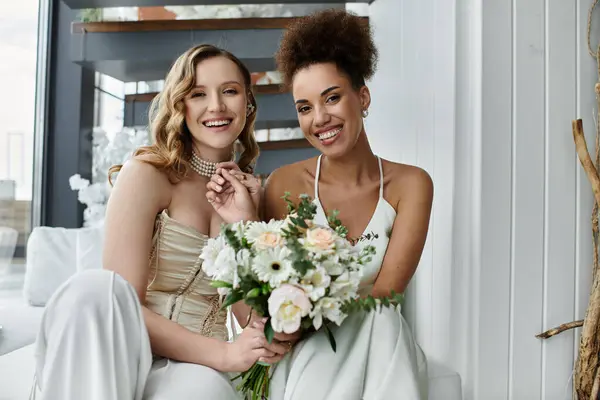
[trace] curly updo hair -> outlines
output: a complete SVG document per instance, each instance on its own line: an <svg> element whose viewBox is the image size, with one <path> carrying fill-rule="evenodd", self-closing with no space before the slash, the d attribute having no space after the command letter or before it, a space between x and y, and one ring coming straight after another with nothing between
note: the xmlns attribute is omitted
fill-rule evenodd
<svg viewBox="0 0 600 400"><path fill-rule="evenodd" d="M375 71L378 59L378 52L373 40L371 28L367 20L343 9L330 9L311 14L301 18L289 25L282 38L279 49L276 54L277 69L282 73L285 84L289 86L296 72L313 64L326 63L334 63L340 71L347 75L355 89L362 87L371 78Z"/></svg>

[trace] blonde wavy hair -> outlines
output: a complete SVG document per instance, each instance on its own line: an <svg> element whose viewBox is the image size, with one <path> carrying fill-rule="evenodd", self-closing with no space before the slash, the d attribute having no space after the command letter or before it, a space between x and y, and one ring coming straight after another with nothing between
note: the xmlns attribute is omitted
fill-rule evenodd
<svg viewBox="0 0 600 400"><path fill-rule="evenodd" d="M211 45L203 44L189 49L177 59L166 76L164 88L152 101L149 112L150 118L150 130L154 141L151 145L138 148L134 153L132 157L147 155L151 156L141 160L167 173L171 182L176 183L186 177L190 169L189 160L192 150L192 137L185 121L185 108L184 99L194 87L195 81L196 67L201 61L215 57L224 57L234 62L238 67L243 76L248 98L248 102L254 106L239 137L243 150L237 162L241 170L247 172L253 172L253 164L259 154L259 148L254 135L257 103L253 92L250 72L244 64L235 56L227 51ZM109 181L112 185L112 175L121 169L123 165L115 165L108 170Z"/></svg>

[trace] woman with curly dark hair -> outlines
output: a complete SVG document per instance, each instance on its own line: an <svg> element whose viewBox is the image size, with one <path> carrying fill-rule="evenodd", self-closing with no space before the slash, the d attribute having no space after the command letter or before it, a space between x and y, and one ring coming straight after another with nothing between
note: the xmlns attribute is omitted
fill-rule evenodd
<svg viewBox="0 0 600 400"><path fill-rule="evenodd" d="M379 297L404 292L417 267L427 235L434 188L429 175L420 168L380 159L371 150L363 121L368 115L371 98L366 82L375 72L378 54L367 21L343 10L327 10L302 19L286 31L277 54L278 67L292 91L301 128L307 140L322 153L319 157L282 167L272 174L265 189L265 219L280 218L287 211L281 197L286 190L294 196L304 193L313 193L317 209L317 222L327 224L325 215L339 209L339 218L348 228L348 236L357 246L374 245L377 252L365 269L361 282L361 294ZM411 331L399 310L384 309L382 313L376 312L351 315L338 327L332 328L338 351L332 352L325 334L319 332L298 343L293 352L276 366L271 388L274 399L349 400L370 399L427 399L427 371L425 357L413 338Z"/></svg>
<svg viewBox="0 0 600 400"><path fill-rule="evenodd" d="M360 285L360 295L379 297L404 292L418 265L427 235L433 195L433 186L430 176L420 168L380 159L370 147L363 121L367 116L372 97L365 83L375 72L377 53L368 24L360 18L343 10L328 10L305 17L289 27L282 39L277 56L278 66L287 84L291 87L300 124L306 138L322 154L318 157L282 167L273 172L266 184L263 201L264 220L281 219L286 213L286 205L280 197L287 191L294 197L304 193L313 193L317 210L316 223L327 224L326 214L338 209L341 222L348 227L348 238L359 248L368 244L376 247L376 254L366 266ZM334 353L323 331L304 337L287 356L275 366L271 387L272 400L295 400L426 399L428 382L425 356L414 340L410 329L399 310L384 308L382 312L358 313L350 316L338 327L331 328L338 347ZM303 335L299 332L293 335L275 335L276 341L293 342ZM218 197L217 178L209 195Z"/></svg>

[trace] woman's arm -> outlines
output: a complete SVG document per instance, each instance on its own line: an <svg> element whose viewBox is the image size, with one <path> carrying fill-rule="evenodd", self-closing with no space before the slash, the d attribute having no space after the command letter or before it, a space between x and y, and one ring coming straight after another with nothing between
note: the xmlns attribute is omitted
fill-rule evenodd
<svg viewBox="0 0 600 400"><path fill-rule="evenodd" d="M382 268L375 282L372 293L373 297L380 297L389 296L392 290L396 293L403 293L417 268L427 236L433 197L433 184L429 175L423 169L411 167L405 174L400 182L401 192L400 199L397 208L397 215L392 229L392 233L383 262Z"/></svg>
<svg viewBox="0 0 600 400"><path fill-rule="evenodd" d="M279 168L272 172L265 183L260 209L261 209L261 220L268 221L271 219L284 219L287 215L287 204L282 198L287 191L292 194L291 198L296 200L297 186L297 181L292 178L298 174L291 168L295 165L289 165Z"/></svg>
<svg viewBox="0 0 600 400"><path fill-rule="evenodd" d="M149 269L149 258L156 215L170 204L171 185L166 176L150 165L139 160L132 160L127 163L120 172L115 186L112 191L108 204L105 225L105 243L103 257L104 268L114 271L123 277L135 288L143 308L143 312L153 352L161 356L176 360L204 365L223 371L231 370L231 366L226 355L229 346L226 342L194 333L174 322L157 314L145 307L145 300Z"/></svg>

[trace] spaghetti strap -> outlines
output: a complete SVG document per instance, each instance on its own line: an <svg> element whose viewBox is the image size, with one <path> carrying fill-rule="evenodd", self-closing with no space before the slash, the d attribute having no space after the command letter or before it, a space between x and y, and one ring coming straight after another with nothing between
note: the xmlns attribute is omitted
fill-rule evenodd
<svg viewBox="0 0 600 400"><path fill-rule="evenodd" d="M321 159L322 155L319 155L317 162L317 165L315 174L314 193L314 199L319 199L318 192L318 185L320 174Z"/></svg>
<svg viewBox="0 0 600 400"><path fill-rule="evenodd" d="M381 158L378 156L377 155L378 161L380 177L380 181L379 196L381 198L383 198L383 189L384 185L383 176L383 171Z"/></svg>

